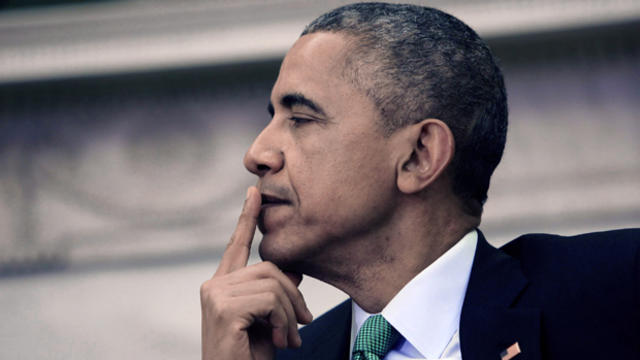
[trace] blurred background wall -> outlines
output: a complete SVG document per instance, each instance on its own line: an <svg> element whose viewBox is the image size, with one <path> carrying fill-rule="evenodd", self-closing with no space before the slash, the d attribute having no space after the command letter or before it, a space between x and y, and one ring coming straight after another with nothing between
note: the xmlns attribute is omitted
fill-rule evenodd
<svg viewBox="0 0 640 360"><path fill-rule="evenodd" d="M212 275L239 213L246 188L256 180L242 167L243 153L269 119L265 106L281 60L306 23L327 10L347 2L221 0L26 1L0 1L0 359L150 359L199 358L200 341L199 284ZM476 29L491 45L504 67L510 106L510 131L504 160L495 174L481 229L496 246L526 232L576 233L609 228L640 226L640 4L636 1L454 1L420 2L452 13ZM316 316L346 297L341 292L307 278L301 287Z"/></svg>

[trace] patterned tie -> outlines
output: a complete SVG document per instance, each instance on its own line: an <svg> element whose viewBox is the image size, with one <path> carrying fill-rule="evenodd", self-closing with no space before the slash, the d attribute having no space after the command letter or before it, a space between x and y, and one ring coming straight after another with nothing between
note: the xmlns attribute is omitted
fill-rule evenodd
<svg viewBox="0 0 640 360"><path fill-rule="evenodd" d="M382 360L401 336L380 314L369 317L364 323L359 331L354 344L352 355L352 360Z"/></svg>

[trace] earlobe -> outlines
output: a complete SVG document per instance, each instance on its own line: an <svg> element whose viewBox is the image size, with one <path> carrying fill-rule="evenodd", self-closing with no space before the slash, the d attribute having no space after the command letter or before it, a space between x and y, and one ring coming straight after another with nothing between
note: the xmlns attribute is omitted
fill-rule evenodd
<svg viewBox="0 0 640 360"><path fill-rule="evenodd" d="M408 194L419 192L438 179L453 158L454 150L454 141L453 136L448 126L440 120L436 119L426 119L409 127L407 134L407 140L411 142L411 147L410 154L404 158L398 170L397 183L398 189L402 192Z"/></svg>

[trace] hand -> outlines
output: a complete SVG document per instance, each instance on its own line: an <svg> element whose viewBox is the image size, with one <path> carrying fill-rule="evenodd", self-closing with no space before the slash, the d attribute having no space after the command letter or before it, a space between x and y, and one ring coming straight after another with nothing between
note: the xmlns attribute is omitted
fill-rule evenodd
<svg viewBox="0 0 640 360"><path fill-rule="evenodd" d="M301 342L296 323L311 323L312 317L297 286L302 277L284 273L272 263L266 261L251 266L247 265L258 216L260 211L261 199L257 188L250 187L236 228L227 247L217 270L211 279L203 283L200 290L202 313L202 360L221 359L254 360L273 359L274 348L299 347Z"/></svg>

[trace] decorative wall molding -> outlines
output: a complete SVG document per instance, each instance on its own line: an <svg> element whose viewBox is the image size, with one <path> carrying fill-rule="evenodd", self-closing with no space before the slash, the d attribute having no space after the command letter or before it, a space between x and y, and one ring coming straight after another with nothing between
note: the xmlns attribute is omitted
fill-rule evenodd
<svg viewBox="0 0 640 360"><path fill-rule="evenodd" d="M6 11L0 14L0 84L14 82L132 72L260 60L282 57L308 22L323 12L349 1L299 1L285 0L257 1L206 1L200 0L176 1L160 0L156 1L118 1ZM519 1L496 0L483 2L434 0L427 3L460 17L486 38L499 37L595 26L640 20L640 3L633 0L604 1L600 0L538 1Z"/></svg>

